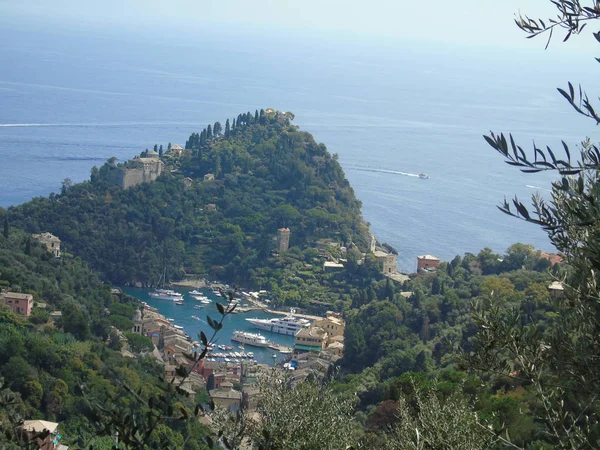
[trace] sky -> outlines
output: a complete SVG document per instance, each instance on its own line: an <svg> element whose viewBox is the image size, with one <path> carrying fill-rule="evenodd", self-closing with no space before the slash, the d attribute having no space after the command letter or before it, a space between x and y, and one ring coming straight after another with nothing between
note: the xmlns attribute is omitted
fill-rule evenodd
<svg viewBox="0 0 600 450"><path fill-rule="evenodd" d="M256 32L272 35L292 35L297 34L338 35L351 41L366 38L382 38L392 41L422 41L477 46L518 47L543 47L541 40L527 40L514 24L515 13L521 12L530 16L546 18L555 15L550 0L430 0L426 1L408 0L194 0L41 0L0 0L0 22L26 26L30 22L42 23L51 26L86 28L126 29L133 32L150 31L173 34L180 33L200 33L208 30L225 33ZM570 50L590 46L589 39L580 39Z"/></svg>

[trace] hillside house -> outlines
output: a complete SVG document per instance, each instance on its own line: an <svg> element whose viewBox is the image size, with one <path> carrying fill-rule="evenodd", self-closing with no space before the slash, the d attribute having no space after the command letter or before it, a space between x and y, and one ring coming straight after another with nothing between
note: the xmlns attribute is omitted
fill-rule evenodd
<svg viewBox="0 0 600 450"><path fill-rule="evenodd" d="M417 265L417 272L423 270L436 268L439 264L441 260L437 257L432 255L422 255L417 257L418 264Z"/></svg>
<svg viewBox="0 0 600 450"><path fill-rule="evenodd" d="M59 238L48 232L46 232L39 234L32 234L31 238L46 246L47 250L51 253L56 257L60 257L61 252L60 251L60 244L61 242Z"/></svg>
<svg viewBox="0 0 600 450"><path fill-rule="evenodd" d="M7 293L1 294L3 298L2 303L5 305L14 313L26 316L30 315L32 311L34 303L33 297L31 294L27 294L10 292L5 292Z"/></svg>
<svg viewBox="0 0 600 450"><path fill-rule="evenodd" d="M20 429L26 439L34 441L36 446L40 450L68 450L68 447L60 444L61 436L58 431L58 423L40 420L28 420L23 422Z"/></svg>

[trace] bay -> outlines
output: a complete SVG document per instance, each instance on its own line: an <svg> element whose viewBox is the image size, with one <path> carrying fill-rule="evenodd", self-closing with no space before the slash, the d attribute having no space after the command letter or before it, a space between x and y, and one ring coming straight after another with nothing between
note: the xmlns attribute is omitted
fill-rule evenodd
<svg viewBox="0 0 600 450"><path fill-rule="evenodd" d="M538 52L532 53L407 42L358 42L352 39L317 36L220 36L200 33L196 36L116 34L87 34L69 30L31 30L0 28L0 156L0 206L7 207L59 190L63 179L88 180L90 168L113 156L123 161L156 144L184 144L190 133L243 112L269 107L295 112L297 124L339 155L339 160L363 207L363 215L378 238L398 249L400 270L414 272L417 254L435 254L444 260L488 246L499 253L517 241L551 251L552 247L541 229L506 217L495 208L505 197L527 199L533 194L548 195L552 174L525 175L505 165L481 138L489 130L514 132L518 141L559 146L562 137L573 147L588 135L595 141L599 134L566 106L555 89L571 78L585 82L595 68L590 61ZM429 173L430 179L418 179L418 173Z"/></svg>
<svg viewBox="0 0 600 450"><path fill-rule="evenodd" d="M173 323L183 327L184 332L200 343L199 335L202 330L210 340L213 333L207 322L207 315L216 320L220 320L220 315L215 305L217 301L224 303L224 299L214 294L209 289L201 289L202 293L213 301L199 310L193 307L202 303L192 299L189 288L176 290L184 295L184 305L176 305L174 301L152 299L148 294L154 289L123 287L123 291L157 309L159 313L168 318L174 319ZM237 313L228 315L223 322L223 328L216 334L215 345L226 345L235 347L233 351L238 351L238 343L230 340L235 330L262 334L268 340L290 348L294 346L294 337L269 332L255 329L245 318L271 318L280 316L271 315L261 311L251 311L246 313ZM245 351L254 353L254 359L261 363L272 365L285 359L285 355L271 349L245 345ZM200 321L191 317L198 316Z"/></svg>

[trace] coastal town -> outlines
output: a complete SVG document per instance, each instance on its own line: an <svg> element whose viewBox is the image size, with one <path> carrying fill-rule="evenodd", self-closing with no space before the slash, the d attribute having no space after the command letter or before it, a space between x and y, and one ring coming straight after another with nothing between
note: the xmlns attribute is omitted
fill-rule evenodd
<svg viewBox="0 0 600 450"><path fill-rule="evenodd" d="M269 314L272 318L245 318L255 331L234 330L231 339L232 345L195 341L175 320L160 313L158 309L142 299L132 318L131 333L146 337L152 344L152 349L139 353L133 352L125 332L111 326L111 335L118 338L118 349L125 358L149 357L163 367L165 381L175 384L181 393L193 400L203 398L217 409L223 409L233 413L244 411L251 414L256 410L261 394L261 381L276 373L279 378L285 377L293 385L307 379L324 379L344 355L344 340L345 322L341 313L328 310L321 316L300 313L293 309L287 312L270 308L269 293L265 290L247 292L230 289L228 285L204 280L186 280L173 284L172 288L182 287L195 288L185 294L194 303L193 310L198 310L213 302L222 304L222 314L241 314L259 311ZM1 306L19 315L29 317L35 308L44 309L48 306L30 294L4 290L0 294ZM25 435L44 431L45 436L40 445L52 450L65 450L69 447L60 444L61 435L57 431L58 423L30 420L23 423L22 428ZM397 273L395 255L379 245L372 235L370 251L377 261L383 275L400 283L408 279L408 275ZM49 233L33 234L31 239L40 243L56 258L61 258L61 239ZM147 295L151 299L168 302L178 305L184 304L184 295L172 289L157 289ZM416 276L436 271L441 260L433 255L417 256ZM277 230L276 242L277 253L288 251L291 233L289 228ZM326 256L336 252L323 251L335 247L342 256L346 249L333 241L320 241L316 247ZM293 336L293 345L289 347L278 344L267 337L277 335ZM555 281L546 287L553 298L560 298L564 289L561 283ZM255 357L256 349L265 349L272 353L273 361L260 363ZM338 270L344 267L345 258L324 262L323 270ZM113 287L110 292L114 301L120 303L125 294L121 288ZM199 420L207 426L214 426L210 408ZM61 319L62 311L48 311L50 319ZM559 256L545 253L544 258L558 262ZM410 298L413 292L400 292L403 297ZM193 319L201 320L196 314Z"/></svg>

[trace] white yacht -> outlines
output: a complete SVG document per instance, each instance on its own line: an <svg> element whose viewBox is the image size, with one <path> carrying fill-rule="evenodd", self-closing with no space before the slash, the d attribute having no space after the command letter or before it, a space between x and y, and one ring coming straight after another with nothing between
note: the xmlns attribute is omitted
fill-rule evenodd
<svg viewBox="0 0 600 450"><path fill-rule="evenodd" d="M172 290L156 289L155 291L148 294L151 298L156 299L164 300L179 301L183 301L183 295L179 293Z"/></svg>
<svg viewBox="0 0 600 450"><path fill-rule="evenodd" d="M261 347L268 347L270 343L265 337L260 334L241 331L235 330L231 339L231 340L235 341L240 342L246 345Z"/></svg>
<svg viewBox="0 0 600 450"><path fill-rule="evenodd" d="M296 317L292 313L282 318L262 319L253 318L245 319L255 327L259 329L275 333L287 335L295 336L300 329L310 326L311 322L310 320Z"/></svg>

